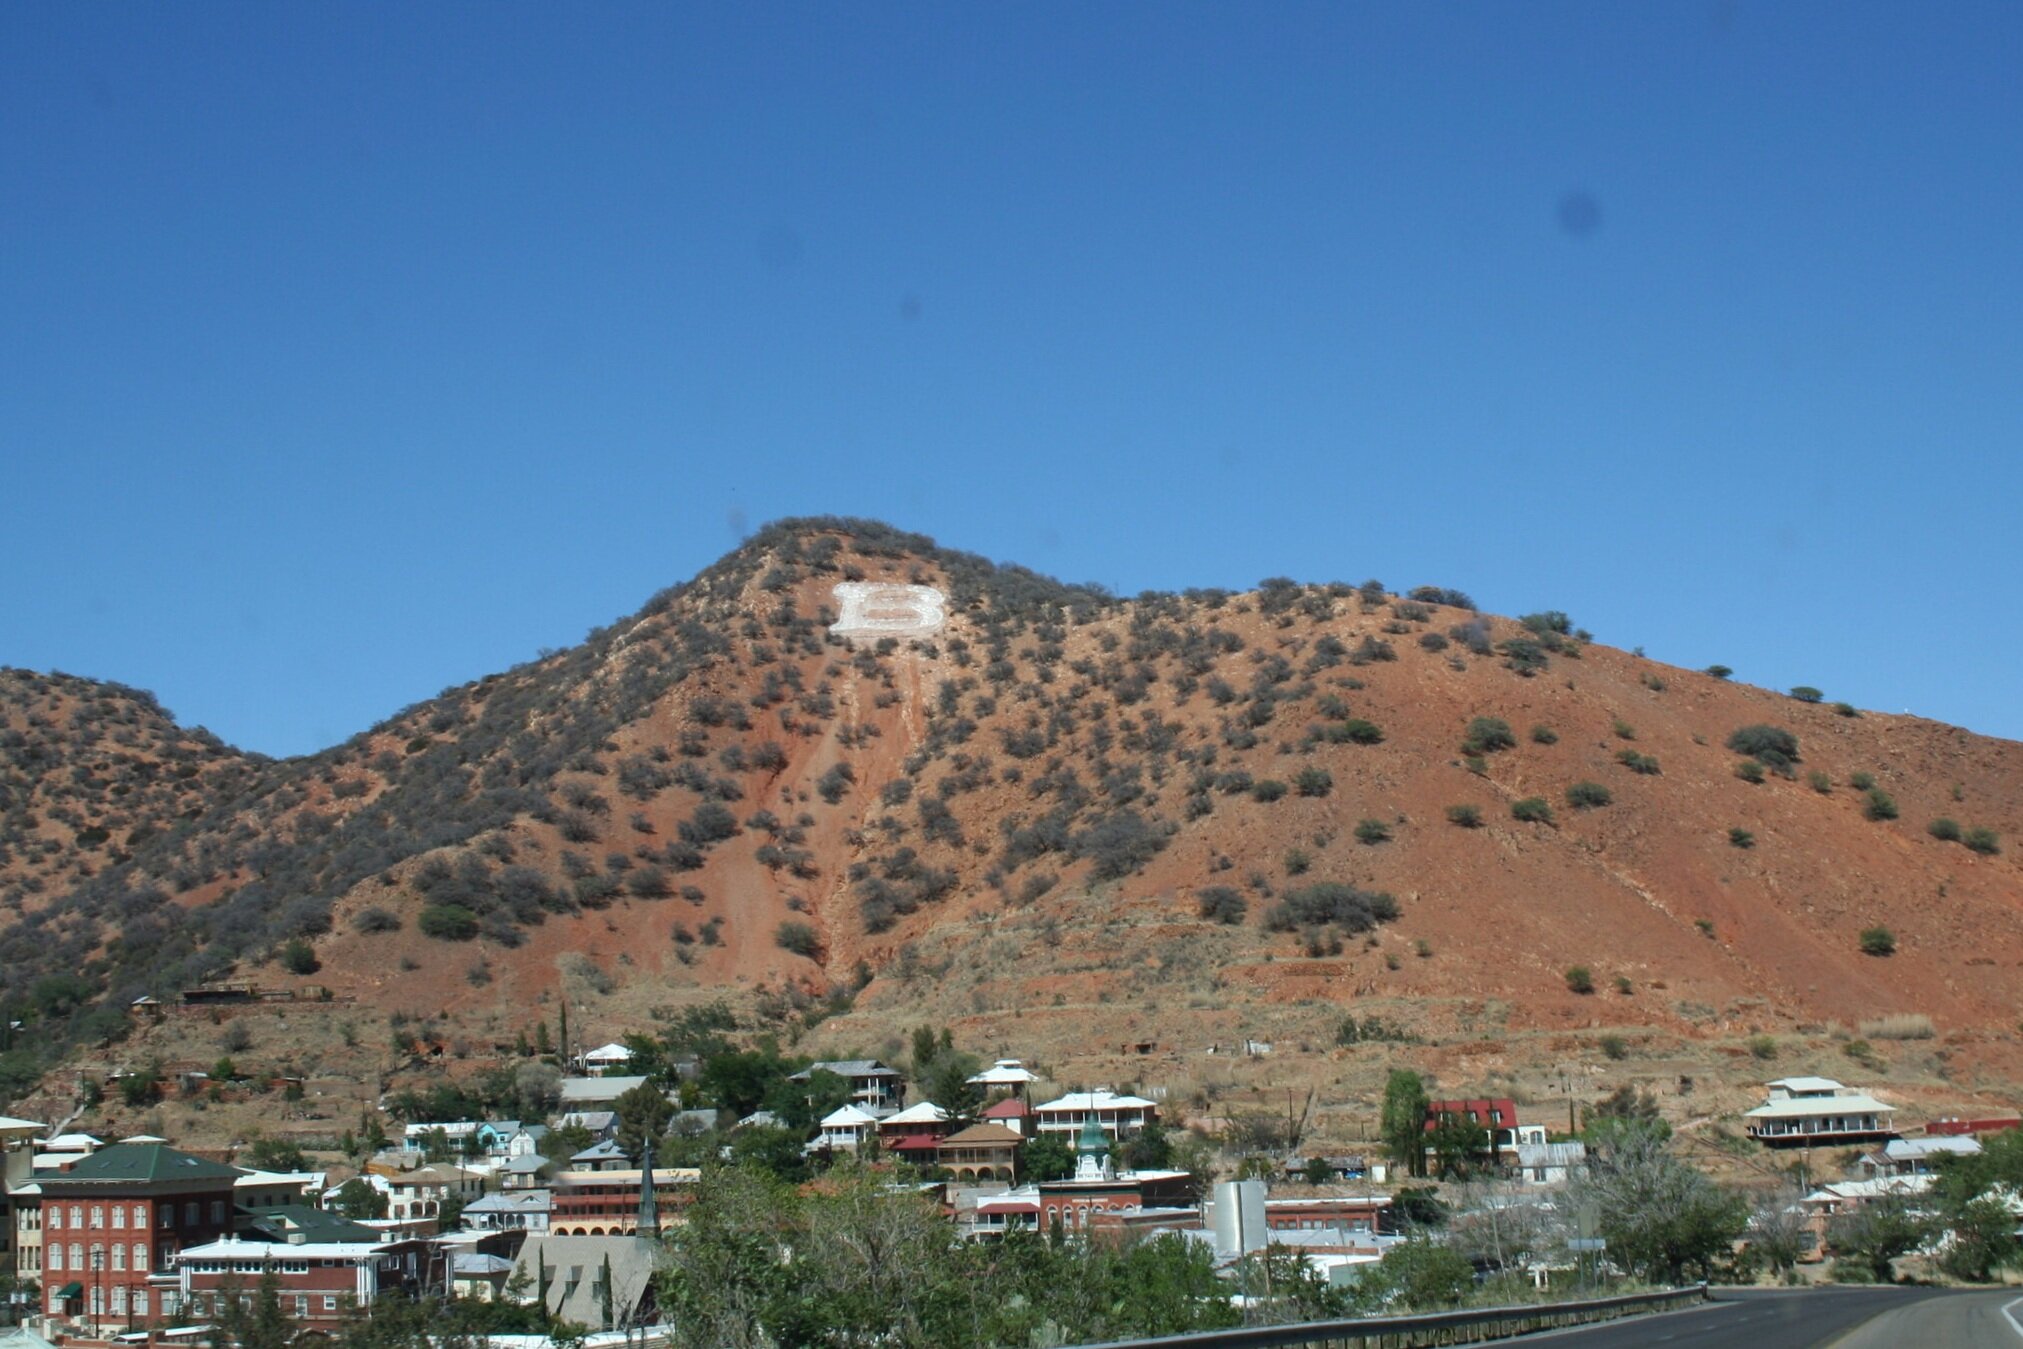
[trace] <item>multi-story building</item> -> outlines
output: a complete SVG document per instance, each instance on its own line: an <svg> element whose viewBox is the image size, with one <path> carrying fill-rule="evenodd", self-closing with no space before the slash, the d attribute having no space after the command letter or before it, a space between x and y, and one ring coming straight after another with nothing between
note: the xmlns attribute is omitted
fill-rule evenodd
<svg viewBox="0 0 2023 1349"><path fill-rule="evenodd" d="M1100 1088L1092 1091L1072 1093L1038 1106L1035 1112L1038 1133L1071 1136L1080 1135L1086 1121L1093 1118L1101 1130L1116 1142L1129 1137L1159 1117L1156 1102L1131 1095L1122 1095Z"/></svg>
<svg viewBox="0 0 2023 1349"><path fill-rule="evenodd" d="M120 1143L99 1150L74 1163L67 1172L38 1177L42 1215L44 1308L51 1316L77 1318L94 1327L145 1322L164 1310L162 1294L179 1286L175 1265L183 1249L211 1242L231 1232L235 1223L234 1186L241 1172L158 1143Z"/></svg>
<svg viewBox="0 0 2023 1349"><path fill-rule="evenodd" d="M549 1232L557 1236L630 1236L638 1233L643 1184L641 1170L563 1171L551 1178ZM660 1213L691 1200L701 1174L698 1168L654 1168L653 1177L655 1204Z"/></svg>
<svg viewBox="0 0 2023 1349"><path fill-rule="evenodd" d="M286 1242L229 1237L183 1250L177 1262L179 1281L174 1304L164 1311L187 1319L215 1317L224 1298L253 1298L262 1280L271 1273L278 1287L281 1310L303 1326L329 1328L354 1308L370 1306L384 1291L440 1286L445 1275L442 1257L432 1255L428 1242L419 1239Z"/></svg>
<svg viewBox="0 0 2023 1349"><path fill-rule="evenodd" d="M1746 1113L1749 1135L1770 1146L1835 1146L1881 1140L1897 1136L1891 1122L1895 1110L1865 1092L1822 1077L1791 1077L1770 1082L1768 1100Z"/></svg>

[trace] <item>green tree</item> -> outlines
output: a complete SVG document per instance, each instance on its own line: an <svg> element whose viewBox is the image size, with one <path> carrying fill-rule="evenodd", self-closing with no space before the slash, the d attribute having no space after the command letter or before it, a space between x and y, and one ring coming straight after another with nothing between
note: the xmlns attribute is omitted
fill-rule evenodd
<svg viewBox="0 0 2023 1349"><path fill-rule="evenodd" d="M1844 1266L1875 1282L1892 1282L1894 1260L1917 1249L1933 1235L1931 1221L1913 1208L1903 1195L1881 1194L1828 1221L1826 1237L1839 1271Z"/></svg>
<svg viewBox="0 0 2023 1349"><path fill-rule="evenodd" d="M1027 1141L1023 1146L1020 1161L1023 1177L1028 1180L1037 1181L1064 1179L1074 1174L1076 1163L1074 1152L1058 1134L1044 1133Z"/></svg>
<svg viewBox="0 0 2023 1349"><path fill-rule="evenodd" d="M664 1091L650 1082L642 1082L618 1096L612 1105L617 1118L616 1140L621 1151L629 1158L638 1158L649 1138L657 1145L675 1112Z"/></svg>
<svg viewBox="0 0 2023 1349"><path fill-rule="evenodd" d="M1577 1201L1593 1210L1612 1261L1648 1280L1679 1283L1690 1269L1705 1277L1747 1227L1747 1205L1668 1150L1670 1131L1660 1121L1612 1120L1589 1127L1589 1163L1574 1191Z"/></svg>
<svg viewBox="0 0 2023 1349"><path fill-rule="evenodd" d="M348 1181L337 1190L328 1206L343 1216L352 1220L381 1219L386 1217L389 1205L387 1196L360 1177Z"/></svg>
<svg viewBox="0 0 2023 1349"><path fill-rule="evenodd" d="M1427 1112L1430 1102L1419 1074L1412 1070L1394 1069L1389 1073L1380 1118L1380 1134L1393 1161L1405 1168L1413 1178L1427 1175L1425 1125Z"/></svg>
<svg viewBox="0 0 2023 1349"><path fill-rule="evenodd" d="M1490 1133L1485 1127L1460 1116L1443 1115L1424 1139L1433 1151L1435 1171L1441 1179L1466 1179L1488 1162L1492 1154Z"/></svg>
<svg viewBox="0 0 2023 1349"><path fill-rule="evenodd" d="M279 1275L270 1264L264 1268L249 1298L235 1279L229 1279L221 1286L217 1299L216 1333L214 1343L221 1349L287 1349L295 1343L299 1331L281 1307Z"/></svg>
<svg viewBox="0 0 2023 1349"><path fill-rule="evenodd" d="M1414 1310L1434 1310L1459 1305L1473 1289L1473 1269L1458 1251L1422 1236L1396 1245L1361 1283L1358 1300L1368 1305L1388 1307L1398 1302Z"/></svg>

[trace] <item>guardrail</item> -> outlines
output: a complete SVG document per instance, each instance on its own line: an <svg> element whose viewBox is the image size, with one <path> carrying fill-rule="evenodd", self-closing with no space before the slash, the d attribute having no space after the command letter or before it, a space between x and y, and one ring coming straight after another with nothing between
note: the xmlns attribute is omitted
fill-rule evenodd
<svg viewBox="0 0 2023 1349"><path fill-rule="evenodd" d="M1252 1327L1092 1345L1083 1349L1419 1349L1423 1346L1463 1345L1540 1331L1573 1327L1639 1314L1679 1308L1707 1300L1707 1285L1699 1284L1687 1288L1590 1300L1385 1317Z"/></svg>

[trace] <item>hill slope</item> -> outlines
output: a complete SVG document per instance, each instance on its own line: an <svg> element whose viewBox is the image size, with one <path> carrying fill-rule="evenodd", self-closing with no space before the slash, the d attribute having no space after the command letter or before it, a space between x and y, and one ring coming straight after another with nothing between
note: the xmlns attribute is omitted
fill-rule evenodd
<svg viewBox="0 0 2023 1349"><path fill-rule="evenodd" d="M1268 582L1256 593L1109 598L858 521L801 521L772 526L697 578L569 651L454 689L316 757L267 763L180 735L149 703L92 685L5 672L10 732L1 742L0 999L51 1047L117 1036L127 1001L236 971L269 986L316 984L375 1006L501 1033L564 988L620 1031L659 1005L740 989L779 1016L854 992L854 1010L818 1034L870 1045L924 1015L967 1021L973 1038L1069 1055L1143 1042L1209 1044L1248 1035L1326 1042L1344 1006L1382 1006L1431 1035L1498 1037L1626 1024L1690 1039L1910 1013L1933 1018L1976 1083L2009 1082L2023 937L2016 859L1933 836L1934 818L2019 836L2023 747L1913 718L1845 713L1592 645L1554 614L1523 623L1474 614L1460 594ZM830 634L839 581L930 584L948 595L947 625L930 637L849 642ZM1788 731L1798 754L1746 781L1730 736L1749 725ZM21 1091L48 1058L32 1044L13 1051L0 1091ZM74 707L117 708L115 733L58 732ZM294 975L268 963L293 939L312 942L320 970ZM1895 935L1895 955L1863 955L1860 932L1880 924ZM1574 965L1589 970L1596 992L1569 989ZM1514 818L1535 797L1551 821Z"/></svg>

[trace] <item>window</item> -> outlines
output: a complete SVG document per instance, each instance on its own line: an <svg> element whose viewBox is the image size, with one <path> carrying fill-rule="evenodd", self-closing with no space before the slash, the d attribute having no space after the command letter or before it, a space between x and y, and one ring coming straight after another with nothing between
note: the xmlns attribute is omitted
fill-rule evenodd
<svg viewBox="0 0 2023 1349"><path fill-rule="evenodd" d="M164 1229L171 1229L174 1225L174 1202L163 1203L158 1212L159 1226Z"/></svg>
<svg viewBox="0 0 2023 1349"><path fill-rule="evenodd" d="M60 1243L52 1243L48 1248L48 1254L47 1269L52 1272L60 1272L64 1270L64 1249Z"/></svg>
<svg viewBox="0 0 2023 1349"><path fill-rule="evenodd" d="M120 1272L124 1272L126 1268L126 1257L127 1249L124 1244L114 1243L111 1248L112 1270Z"/></svg>
<svg viewBox="0 0 2023 1349"><path fill-rule="evenodd" d="M132 1226L137 1229L143 1229L147 1227L147 1210L144 1204L137 1203L132 1206Z"/></svg>
<svg viewBox="0 0 2023 1349"><path fill-rule="evenodd" d="M74 1271L81 1271L85 1269L82 1244L78 1243L70 1243L69 1248L70 1267Z"/></svg>
<svg viewBox="0 0 2023 1349"><path fill-rule="evenodd" d="M113 1286L111 1293L111 1304L110 1311L113 1316L125 1315L128 1289L122 1284Z"/></svg>
<svg viewBox="0 0 2023 1349"><path fill-rule="evenodd" d="M296 1294L294 1298L294 1315L298 1318L306 1318L309 1313L309 1296L304 1294Z"/></svg>
<svg viewBox="0 0 2023 1349"><path fill-rule="evenodd" d="M112 1226L116 1229L123 1229L126 1225L126 1208L122 1205L114 1204L111 1212Z"/></svg>
<svg viewBox="0 0 2023 1349"><path fill-rule="evenodd" d="M83 1227L83 1209L81 1205L73 1204L69 1210L69 1224L72 1229L77 1229Z"/></svg>
<svg viewBox="0 0 2023 1349"><path fill-rule="evenodd" d="M133 1301L133 1309L136 1316L145 1318L149 1313L149 1292L145 1287L134 1290Z"/></svg>
<svg viewBox="0 0 2023 1349"><path fill-rule="evenodd" d="M337 1296L332 1294L324 1294L322 1300L322 1310L329 1312L338 1311L339 1300Z"/></svg>
<svg viewBox="0 0 2023 1349"><path fill-rule="evenodd" d="M132 1268L137 1271L143 1271L147 1269L147 1261L148 1247L145 1242L135 1242L132 1248Z"/></svg>
<svg viewBox="0 0 2023 1349"><path fill-rule="evenodd" d="M200 1205L195 1201L187 1201L184 1206L183 1221L185 1226L196 1226L200 1220Z"/></svg>
<svg viewBox="0 0 2023 1349"><path fill-rule="evenodd" d="M62 1211L60 1206L51 1206L48 1217L47 1227L51 1230L60 1230L62 1226Z"/></svg>
<svg viewBox="0 0 2023 1349"><path fill-rule="evenodd" d="M210 1206L210 1215L212 1224L219 1225L225 1221L225 1205L223 1200L213 1199Z"/></svg>
<svg viewBox="0 0 2023 1349"><path fill-rule="evenodd" d="M91 1207L90 1226L94 1229L102 1229L105 1225L105 1214L103 1205L94 1205Z"/></svg>

